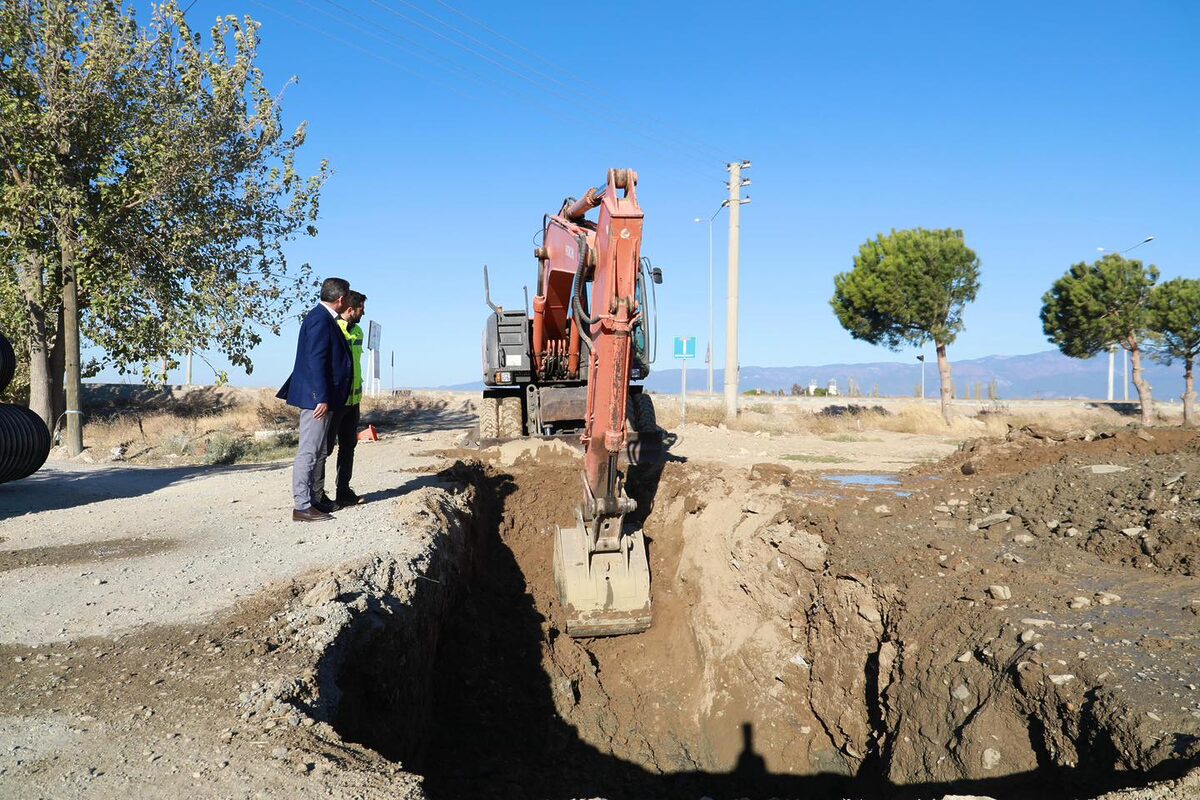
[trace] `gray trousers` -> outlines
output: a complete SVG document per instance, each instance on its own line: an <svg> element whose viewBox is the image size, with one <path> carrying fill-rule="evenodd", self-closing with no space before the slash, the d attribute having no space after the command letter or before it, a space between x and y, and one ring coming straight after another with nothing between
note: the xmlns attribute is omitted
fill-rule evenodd
<svg viewBox="0 0 1200 800"><path fill-rule="evenodd" d="M326 442L333 415L329 411L320 419L315 418L311 409L301 409L298 447L293 467L292 486L295 510L306 510L311 507L313 499L319 497L323 487L317 482L318 476L323 482L324 464L326 456Z"/></svg>

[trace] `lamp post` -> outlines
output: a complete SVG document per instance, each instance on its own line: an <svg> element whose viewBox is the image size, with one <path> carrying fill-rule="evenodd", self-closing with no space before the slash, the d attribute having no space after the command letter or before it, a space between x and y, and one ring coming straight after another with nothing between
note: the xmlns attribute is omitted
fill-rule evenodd
<svg viewBox="0 0 1200 800"><path fill-rule="evenodd" d="M917 356L917 360L920 362L921 366L920 399L924 402L925 398L925 357L923 353Z"/></svg>
<svg viewBox="0 0 1200 800"><path fill-rule="evenodd" d="M1113 403L1114 397L1113 390L1116 342L1109 347L1108 401ZM1128 351L1122 346L1123 402L1128 402L1128 387L1129 383L1128 376ZM1122 255L1154 240L1155 235L1149 235L1138 243L1121 251L1115 251L1102 247L1098 247L1097 251L1103 254L1106 250L1111 254Z"/></svg>
<svg viewBox="0 0 1200 800"><path fill-rule="evenodd" d="M711 216L706 220L698 217L693 220L694 224L707 222L708 230L708 267L709 289L709 325L706 361L707 361L707 392L711 396L714 390L713 345L714 332L713 297L713 254L712 223L721 210L728 206L729 201L725 200Z"/></svg>

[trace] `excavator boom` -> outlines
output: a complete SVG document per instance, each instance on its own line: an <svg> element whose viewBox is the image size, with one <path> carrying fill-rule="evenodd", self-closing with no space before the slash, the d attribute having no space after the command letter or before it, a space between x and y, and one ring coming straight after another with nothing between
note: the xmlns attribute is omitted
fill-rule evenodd
<svg viewBox="0 0 1200 800"><path fill-rule="evenodd" d="M581 500L570 525L557 527L554 543L555 574L569 635L588 637L638 632L650 626L650 575L644 534L625 520L638 507L624 490L624 464L646 464L661 455L662 432L654 421L653 404L637 382L646 378L654 358L653 315L654 284L661 283L662 274L641 257L643 214L637 199L637 174L631 170L609 170L603 187L589 188L580 199L566 198L557 213L544 216L542 243L533 251L538 263L537 285L531 309L507 308L492 302L486 266L484 270L485 299L491 311L485 324L482 347L484 390L479 409L478 443L492 443L525 436L566 438L582 445ZM595 222L587 216L598 210Z"/></svg>
<svg viewBox="0 0 1200 800"><path fill-rule="evenodd" d="M577 363L578 339L587 340L587 407L582 442L584 446L583 497L573 526L558 528L555 539L555 577L567 617L566 632L573 636L597 636L639 632L649 627L651 620L649 568L643 532L626 530L625 518L637 505L625 492L620 457L628 441L627 427L633 332L643 313L638 301L643 215L636 196L637 174L630 170L610 170L603 190L590 189L583 198L563 208L548 225L543 288L555 288L554 245L567 234L575 234L575 248L566 243L562 254L578 260L569 303L573 324L568 326L547 314L539 332L548 340L553 333L565 334L568 366ZM534 347L537 354L539 342L538 309L540 299L544 311L562 308L561 296L541 295L535 299ZM584 307L582 285L591 278L590 310ZM585 213L598 205L601 213L594 226L586 222Z"/></svg>

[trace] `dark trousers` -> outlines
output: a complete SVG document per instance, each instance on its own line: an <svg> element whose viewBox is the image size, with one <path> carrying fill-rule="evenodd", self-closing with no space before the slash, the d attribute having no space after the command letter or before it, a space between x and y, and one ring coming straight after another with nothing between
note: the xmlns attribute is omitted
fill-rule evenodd
<svg viewBox="0 0 1200 800"><path fill-rule="evenodd" d="M353 469L354 455L357 444L357 438L360 415L360 406L356 404L344 407L333 413L325 444L325 458L321 460L319 471L319 480L316 485L323 488L325 484L325 461L337 445L337 457L336 464L337 472L335 497L349 495Z"/></svg>

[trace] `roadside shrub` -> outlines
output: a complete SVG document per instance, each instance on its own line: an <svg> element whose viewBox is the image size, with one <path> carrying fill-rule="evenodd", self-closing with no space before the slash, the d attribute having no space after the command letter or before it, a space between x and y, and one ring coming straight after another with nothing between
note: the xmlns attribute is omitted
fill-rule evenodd
<svg viewBox="0 0 1200 800"><path fill-rule="evenodd" d="M248 449L247 442L242 438L222 431L213 435L207 442L204 463L211 465L226 465L235 463L245 455Z"/></svg>
<svg viewBox="0 0 1200 800"><path fill-rule="evenodd" d="M299 425L300 410L290 405L268 393L264 392L259 396L255 410L255 415L258 424L265 428L271 429L287 427L295 427Z"/></svg>
<svg viewBox="0 0 1200 800"><path fill-rule="evenodd" d="M162 441L161 448L165 455L183 456L190 455L193 451L194 446L192 438L188 435L184 433L176 433L168 436Z"/></svg>

